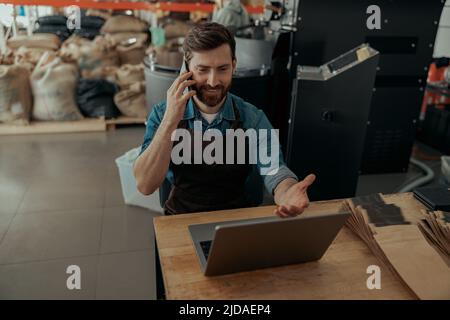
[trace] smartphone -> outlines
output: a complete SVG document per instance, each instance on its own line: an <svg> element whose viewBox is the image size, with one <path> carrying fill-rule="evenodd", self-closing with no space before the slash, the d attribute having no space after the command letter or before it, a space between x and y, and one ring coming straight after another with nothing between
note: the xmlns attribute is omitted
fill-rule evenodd
<svg viewBox="0 0 450 320"><path fill-rule="evenodd" d="M189 68L188 63L184 58L183 61L180 72L180 75L184 73L185 71L189 71ZM189 90L193 90L192 86L188 86L183 93L184 94L188 92ZM192 77L191 77L186 80L192 80Z"/></svg>

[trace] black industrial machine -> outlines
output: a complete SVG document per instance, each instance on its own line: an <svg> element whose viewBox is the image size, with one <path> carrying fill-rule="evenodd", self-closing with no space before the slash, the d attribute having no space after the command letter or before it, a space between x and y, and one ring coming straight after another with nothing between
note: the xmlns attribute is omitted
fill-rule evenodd
<svg viewBox="0 0 450 320"><path fill-rule="evenodd" d="M275 20L273 14L265 15L266 20L254 24L265 26L273 36L271 63L268 73L266 63L258 63L248 51L266 43L252 44L243 37L237 40L238 61L248 61L249 67L245 65L242 79L235 79L232 91L265 111L275 128L280 129L281 143L289 165L300 177L315 170L319 178L310 191L313 200L354 196L358 173L402 172L407 170L425 85L428 66L431 60L438 23L444 2L440 0L364 0L360 1L344 0L340 1L324 0L282 0ZM300 76L312 70L300 66L326 66L333 75L317 82ZM369 44L370 57L355 64L353 52L363 43ZM371 69L379 61L374 83ZM341 173L331 174L337 168L343 169ZM265 60L267 54L257 56ZM307 151L298 145L308 146ZM336 180L336 175L346 172ZM336 61L343 64L336 67Z"/></svg>
<svg viewBox="0 0 450 320"><path fill-rule="evenodd" d="M354 196L358 180L360 163L362 156L373 88L379 56L379 52L364 44L319 67L303 66L297 66L297 75L293 85L293 97L289 122L288 142L286 158L288 165L301 179L310 173L314 173L318 176L316 181L310 188L308 193L311 200L321 200L342 198Z"/></svg>
<svg viewBox="0 0 450 320"><path fill-rule="evenodd" d="M280 21L286 30L291 30L290 57L291 78L295 78L297 65L321 65L337 56L362 43L367 43L380 53L379 63L372 100L361 168L361 173L403 172L407 170L413 143L426 80L427 70L432 57L434 42L440 16L445 1L437 0L426 1L420 0L364 0L360 1L344 0L340 1L324 0L284 0L285 14ZM346 87L356 93L356 82L349 82ZM318 146L314 151L319 150L322 146Z"/></svg>

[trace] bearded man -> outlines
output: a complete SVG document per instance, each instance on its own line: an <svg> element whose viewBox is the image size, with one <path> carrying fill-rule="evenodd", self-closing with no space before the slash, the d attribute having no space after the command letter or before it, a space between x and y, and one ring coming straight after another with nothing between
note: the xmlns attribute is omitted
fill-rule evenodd
<svg viewBox="0 0 450 320"><path fill-rule="evenodd" d="M249 202L245 190L245 186L254 165L258 167L263 166L259 160L256 164L234 162L230 163L223 162L210 164L202 163L174 163L171 156L174 145L172 138L174 131L181 128L187 130L193 135L195 121L201 121L203 131L218 129L227 140L226 132L230 129L239 130L258 129L274 130L263 111L229 92L231 87L233 74L236 70L235 39L231 32L224 26L216 23L205 23L193 27L185 37L183 47L188 70L177 78L167 92L167 99L153 107L148 119L146 131L140 154L133 167L138 190L145 195L149 195L156 191L167 178L173 186L164 208L166 214L174 214L209 211L247 207ZM295 216L301 214L309 204L307 189L315 180L313 173L300 182L296 175L283 162L281 150L276 150L280 158L276 169L262 176L265 187L272 194L277 205L274 213L281 217ZM205 149L209 143L203 142L200 150L194 150L190 156L194 157ZM269 156L272 151L270 141L264 145Z"/></svg>

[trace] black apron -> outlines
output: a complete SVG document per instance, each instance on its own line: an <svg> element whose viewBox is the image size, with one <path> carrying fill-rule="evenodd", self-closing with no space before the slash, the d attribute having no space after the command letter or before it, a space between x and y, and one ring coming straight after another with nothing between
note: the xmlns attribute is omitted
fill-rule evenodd
<svg viewBox="0 0 450 320"><path fill-rule="evenodd" d="M191 136L191 143L192 147L191 158L191 164L174 164L171 160L170 167L174 176L174 184L164 207L165 214L176 214L242 208L250 205L246 195L245 186L246 181L252 169L252 165L249 162L249 144L246 138L245 147L245 164L237 164L237 145L234 143L234 160L233 164L226 164L226 140L231 137L223 136L223 164L203 164L194 164L193 129L188 128L187 121L183 120L179 123L178 128L183 128L188 130ZM243 129L239 112L233 100L233 109L236 117L230 129ZM205 148L212 141L202 141L202 153ZM177 141L174 145L182 141Z"/></svg>

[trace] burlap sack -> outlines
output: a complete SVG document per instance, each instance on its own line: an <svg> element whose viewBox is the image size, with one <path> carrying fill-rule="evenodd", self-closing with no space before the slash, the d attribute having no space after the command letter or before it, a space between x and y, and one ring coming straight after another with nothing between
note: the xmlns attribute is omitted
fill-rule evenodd
<svg viewBox="0 0 450 320"><path fill-rule="evenodd" d="M45 66L41 66L41 60L36 67L31 76L31 84L34 97L34 105L32 114L34 119L39 120L52 120L63 121L78 120L83 118L76 104L75 97L75 92L78 80L78 71L75 65L71 64L61 63L61 59L56 59Z"/></svg>
<svg viewBox="0 0 450 320"><path fill-rule="evenodd" d="M57 50L60 48L61 44L59 37L54 34L44 33L37 33L30 36L24 35L19 35L12 38L7 41L7 45L12 49L17 49L23 46L29 48L40 48L50 50Z"/></svg>
<svg viewBox="0 0 450 320"><path fill-rule="evenodd" d="M167 42L164 46L156 47L149 47L146 53L149 54L153 54L156 58L156 62L158 65L165 66L173 68L180 68L182 64L183 60L183 54L182 50L181 45L178 44L177 38Z"/></svg>
<svg viewBox="0 0 450 320"><path fill-rule="evenodd" d="M28 124L32 105L32 99L29 79L30 75L29 71L24 67L17 65L0 65L0 122L19 124Z"/></svg>
<svg viewBox="0 0 450 320"><path fill-rule="evenodd" d="M80 49L80 57L78 60L79 67L84 77L92 78L94 74L101 74L105 68L110 67L118 67L120 63L119 56L114 43L108 38L102 37L98 37L94 40L84 44Z"/></svg>
<svg viewBox="0 0 450 320"><path fill-rule="evenodd" d="M109 38L110 38L112 42L118 45L126 45L129 39L136 39L136 42L145 44L149 41L149 37L148 33L142 32L117 32L119 33L115 33L105 34L104 37Z"/></svg>
<svg viewBox="0 0 450 320"><path fill-rule="evenodd" d="M128 32L143 32L147 31L149 26L146 22L133 16L119 15L117 16L113 16L108 19L107 20L101 29L101 33L107 33Z"/></svg>
<svg viewBox="0 0 450 320"><path fill-rule="evenodd" d="M205 21L209 20L211 14L209 12L197 11L194 11L190 12L190 21L194 22L195 23L202 23L200 22Z"/></svg>
<svg viewBox="0 0 450 320"><path fill-rule="evenodd" d="M3 54L0 54L0 65L10 65L14 63L14 53L11 49L7 48L7 52Z"/></svg>
<svg viewBox="0 0 450 320"><path fill-rule="evenodd" d="M163 23L163 27L165 31L165 35L166 39L171 39L181 37L185 37L188 32L192 27L193 25L189 22L172 19L170 19Z"/></svg>
<svg viewBox="0 0 450 320"><path fill-rule="evenodd" d="M144 67L143 63L138 65L124 65L119 68L116 73L116 83L122 90L128 88L132 85L139 82L145 81L144 71Z"/></svg>
<svg viewBox="0 0 450 320"><path fill-rule="evenodd" d="M113 83L116 83L116 75L118 68L117 66L102 66L91 70L83 70L82 69L81 74L83 78L92 79L103 79Z"/></svg>
<svg viewBox="0 0 450 320"><path fill-rule="evenodd" d="M87 16L97 16L102 18L106 20L112 16L113 11L112 9L108 10L102 10L92 9L88 9L86 13Z"/></svg>
<svg viewBox="0 0 450 320"><path fill-rule="evenodd" d="M76 61L77 63L81 56L81 47L89 45L91 41L89 40L76 35L73 35L63 43L59 52L59 56L61 57L63 61L68 62L73 62Z"/></svg>
<svg viewBox="0 0 450 320"><path fill-rule="evenodd" d="M105 34L104 38L111 42L112 45L117 45L117 52L119 56L120 65L127 64L137 64L142 63L145 56L145 51L147 47L149 35L146 33L119 32L121 33Z"/></svg>
<svg viewBox="0 0 450 320"><path fill-rule="evenodd" d="M115 95L114 100L116 105L123 115L131 117L146 118L148 112L146 107L145 88L145 82L139 82L132 85L127 89L121 91Z"/></svg>
<svg viewBox="0 0 450 320"><path fill-rule="evenodd" d="M142 43L134 43L134 44L127 46L123 46L121 45L117 47L117 51L119 55L119 58L121 65L128 64L134 65L141 64L143 61L145 57L146 53L146 46Z"/></svg>
<svg viewBox="0 0 450 320"><path fill-rule="evenodd" d="M57 58L57 53L54 51L50 51L47 49L21 47L15 51L14 56L14 63L25 67L31 72L33 71L36 65L45 53L47 53L48 57L47 63L52 61Z"/></svg>

